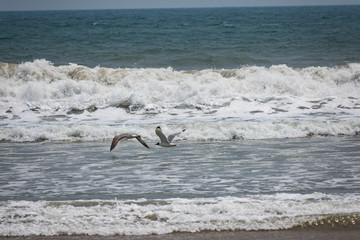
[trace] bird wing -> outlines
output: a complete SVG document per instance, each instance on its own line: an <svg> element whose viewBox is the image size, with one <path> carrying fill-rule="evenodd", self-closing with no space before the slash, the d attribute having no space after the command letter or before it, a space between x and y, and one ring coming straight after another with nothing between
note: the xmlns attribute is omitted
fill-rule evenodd
<svg viewBox="0 0 360 240"><path fill-rule="evenodd" d="M139 136L137 136L136 139L143 145L147 148L149 148L149 147L143 139Z"/></svg>
<svg viewBox="0 0 360 240"><path fill-rule="evenodd" d="M114 136L114 137L111 144L110 151L112 151L116 146L120 140L131 135L128 134L126 133L124 134L122 134Z"/></svg>
<svg viewBox="0 0 360 240"><path fill-rule="evenodd" d="M157 127L155 131L156 133L159 137L162 143L169 143L166 137L163 133L161 129L162 128Z"/></svg>
<svg viewBox="0 0 360 240"><path fill-rule="evenodd" d="M185 131L187 129L184 129L180 132L179 132L169 135L167 140L168 140L169 143L171 143L175 137Z"/></svg>

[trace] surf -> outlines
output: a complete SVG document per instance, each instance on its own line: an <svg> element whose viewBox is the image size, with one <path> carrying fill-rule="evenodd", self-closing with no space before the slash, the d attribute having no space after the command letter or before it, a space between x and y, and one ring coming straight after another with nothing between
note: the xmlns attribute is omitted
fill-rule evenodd
<svg viewBox="0 0 360 240"><path fill-rule="evenodd" d="M107 68L98 66L93 68L75 64L56 66L43 58L19 64L0 63L0 111L1 139L5 141L36 141L36 139L63 140L69 139L98 140L107 138L114 133L109 130L114 125L120 129L126 126L143 129L142 136L149 136L154 125L170 124L172 129L195 127L205 128L205 141L211 138L209 133L221 128L220 133L216 133L217 139L224 140L241 138L250 139L286 137L302 137L312 135L356 135L359 131L360 103L360 64L352 63L343 66L294 68L284 65L275 65L270 67L246 66L236 69L210 69L186 71L177 71L171 68ZM28 130L29 126L40 131L36 135ZM96 130L87 130L96 127L105 133L95 134ZM262 136L253 129L257 128L264 130Z"/></svg>
<svg viewBox="0 0 360 240"><path fill-rule="evenodd" d="M343 229L358 228L360 220L359 211L359 198L350 194L344 196L315 193L313 194L288 194L260 195L244 197L228 197L185 199L180 198L172 199L105 200L49 201L11 201L2 203L2 223L0 227L1 236L23 236L40 235L44 236L65 235L98 235L102 236L117 235L138 235L165 234L179 232L228 231L240 230L245 231L279 230L299 228L310 229L316 228ZM20 227L14 228L14 224Z"/></svg>

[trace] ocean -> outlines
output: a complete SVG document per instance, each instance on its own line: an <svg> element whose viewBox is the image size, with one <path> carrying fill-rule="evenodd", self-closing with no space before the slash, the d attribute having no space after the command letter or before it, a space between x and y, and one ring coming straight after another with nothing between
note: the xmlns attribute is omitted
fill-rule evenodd
<svg viewBox="0 0 360 240"><path fill-rule="evenodd" d="M0 12L0 238L59 239L63 237L84 238L155 239L245 239L308 239L315 236L319 239L357 239L360 229L360 6L321 6L315 7L295 7L119 10ZM155 145L159 140L154 131L160 125L166 135L187 129L173 140L177 147L165 148ZM151 148L145 148L135 140L121 140L114 150L109 151L113 136L127 132L139 134Z"/></svg>

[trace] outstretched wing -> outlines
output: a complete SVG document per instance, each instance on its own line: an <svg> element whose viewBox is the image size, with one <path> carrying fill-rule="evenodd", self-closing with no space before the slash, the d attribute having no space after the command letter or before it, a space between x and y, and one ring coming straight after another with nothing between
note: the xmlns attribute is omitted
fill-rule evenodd
<svg viewBox="0 0 360 240"><path fill-rule="evenodd" d="M143 139L139 136L137 136L136 139L143 145L147 148L149 148L149 147Z"/></svg>
<svg viewBox="0 0 360 240"><path fill-rule="evenodd" d="M156 133L159 137L161 142L164 143L168 143L168 141L164 134L163 133L160 127L157 127L155 131Z"/></svg>
<svg viewBox="0 0 360 240"><path fill-rule="evenodd" d="M125 133L127 134L123 134L117 135L113 138L111 145L110 150L111 152L116 146L120 140L124 138L129 136L129 134Z"/></svg>
<svg viewBox="0 0 360 240"><path fill-rule="evenodd" d="M175 137L185 131L187 129L184 129L180 132L179 132L169 135L167 140L168 140L169 143L171 143Z"/></svg>

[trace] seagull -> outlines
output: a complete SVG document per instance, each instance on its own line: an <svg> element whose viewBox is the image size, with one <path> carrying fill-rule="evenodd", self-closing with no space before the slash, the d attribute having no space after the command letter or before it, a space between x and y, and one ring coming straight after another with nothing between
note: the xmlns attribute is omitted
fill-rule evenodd
<svg viewBox="0 0 360 240"><path fill-rule="evenodd" d="M168 138L163 134L162 130L159 125L154 132L159 136L160 140L161 141L154 145L158 145L164 147L171 147L176 146L176 145L172 143L173 139L178 135L185 131L187 129L184 129L180 132L175 133L168 136Z"/></svg>
<svg viewBox="0 0 360 240"><path fill-rule="evenodd" d="M111 144L110 151L112 151L116 146L119 141L124 138L129 139L135 138L143 145L147 148L149 148L149 147L146 143L141 137L140 135L135 134L123 133L125 134L116 135L113 139L112 143Z"/></svg>

